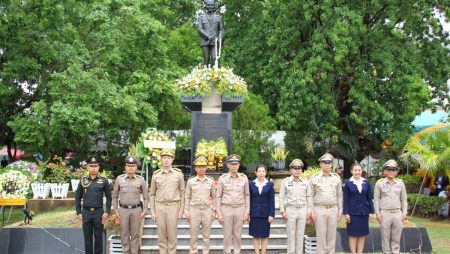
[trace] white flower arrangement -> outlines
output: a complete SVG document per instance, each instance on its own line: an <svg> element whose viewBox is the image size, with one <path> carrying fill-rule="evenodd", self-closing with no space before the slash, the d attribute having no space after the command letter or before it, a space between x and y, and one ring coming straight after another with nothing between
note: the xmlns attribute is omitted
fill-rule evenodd
<svg viewBox="0 0 450 254"><path fill-rule="evenodd" d="M239 76L233 73L233 69L229 69L224 67L216 68L196 67L188 75L177 81L178 89L181 97L189 97L204 96L210 93L212 85L217 87L217 93L227 97L238 97L248 93L246 82Z"/></svg>
<svg viewBox="0 0 450 254"><path fill-rule="evenodd" d="M21 160L8 164L6 167L6 170L16 170L22 172L27 175L30 181L36 181L38 177L40 171L38 166L34 163Z"/></svg>
<svg viewBox="0 0 450 254"><path fill-rule="evenodd" d="M29 190L30 182L25 174L19 171L11 170L0 175L0 198L25 198Z"/></svg>

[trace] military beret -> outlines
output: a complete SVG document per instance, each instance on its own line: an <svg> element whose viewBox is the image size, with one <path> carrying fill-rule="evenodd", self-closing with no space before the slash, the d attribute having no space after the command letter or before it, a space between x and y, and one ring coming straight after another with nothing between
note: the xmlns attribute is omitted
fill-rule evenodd
<svg viewBox="0 0 450 254"><path fill-rule="evenodd" d="M226 159L227 163L233 164L237 164L241 162L240 161L241 157L240 156L236 154L231 154L233 155L229 155Z"/></svg>
<svg viewBox="0 0 450 254"><path fill-rule="evenodd" d="M136 165L138 164L138 160L133 156L127 156L125 159L125 164L136 164Z"/></svg>
<svg viewBox="0 0 450 254"><path fill-rule="evenodd" d="M161 152L161 157L164 156L169 156L173 158L174 158L174 152L172 150L168 149L163 149Z"/></svg>
<svg viewBox="0 0 450 254"><path fill-rule="evenodd" d="M392 159L391 159L387 161L383 164L383 169L394 169L398 170L398 165L396 161Z"/></svg>
<svg viewBox="0 0 450 254"><path fill-rule="evenodd" d="M98 165L99 163L99 161L97 157L95 156L89 156L87 160L87 164L90 165Z"/></svg>
<svg viewBox="0 0 450 254"><path fill-rule="evenodd" d="M202 156L198 157L194 162L194 166L207 166L208 161L206 157Z"/></svg>
<svg viewBox="0 0 450 254"><path fill-rule="evenodd" d="M325 154L321 156L321 157L317 160L321 162L326 161L333 161L334 157L330 154L329 153L325 153Z"/></svg>
<svg viewBox="0 0 450 254"><path fill-rule="evenodd" d="M304 164L303 163L300 159L295 159L289 164L289 168L303 168Z"/></svg>

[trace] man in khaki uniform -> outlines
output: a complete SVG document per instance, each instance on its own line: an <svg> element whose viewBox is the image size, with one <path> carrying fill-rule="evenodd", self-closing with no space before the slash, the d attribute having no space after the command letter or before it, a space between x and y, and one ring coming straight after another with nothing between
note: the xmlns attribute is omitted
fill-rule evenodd
<svg viewBox="0 0 450 254"><path fill-rule="evenodd" d="M219 177L218 182L216 202L216 208L219 221L223 226L224 236L223 245L225 254L231 254L231 249L233 249L234 254L239 254L241 249L241 234L244 221L248 221L249 217L250 202L249 187L248 179L246 175L238 172L240 161L240 155L232 154L226 159L229 172L224 174Z"/></svg>
<svg viewBox="0 0 450 254"><path fill-rule="evenodd" d="M407 195L405 186L401 179L396 179L398 172L398 163L394 160L388 160L383 166L384 173L386 177L378 180L375 185L374 196L374 203L375 213L377 214L377 218L381 225L380 226L382 242L382 247L383 253L400 253L400 242L403 226L403 221L407 215Z"/></svg>
<svg viewBox="0 0 450 254"><path fill-rule="evenodd" d="M148 186L144 178L135 174L137 167L137 159L129 155L125 160L125 170L126 174L123 174L117 177L112 195L113 201L113 207L120 219L122 245L123 253L128 254L136 254L139 252L140 234L140 224L143 220L147 212L149 196L148 195ZM142 193L144 202L142 203L140 197Z"/></svg>
<svg viewBox="0 0 450 254"><path fill-rule="evenodd" d="M194 161L194 165L197 175L190 178L187 182L185 200L185 218L189 221L191 233L190 236L190 242L191 248L190 253L194 254L198 253L197 242L199 231L201 225L203 238L203 254L208 254L210 246L210 234L212 221L215 219L215 188L214 179L205 175L208 161L205 157L201 156Z"/></svg>
<svg viewBox="0 0 450 254"><path fill-rule="evenodd" d="M315 224L318 245L317 246L317 254L330 254L335 253L335 247L337 227L337 223L342 217L343 198L342 185L339 175L331 172L333 160L334 159L332 155L326 152L319 160L322 171L311 178L309 182L311 191L311 204L312 208L310 214L310 218Z"/></svg>
<svg viewBox="0 0 450 254"><path fill-rule="evenodd" d="M174 153L170 150L163 150L161 153L163 168L155 171L152 176L150 191L150 206L152 219L157 223L158 234L159 252L161 254L175 254L177 246L177 221L182 218L184 206L185 183L183 175L180 169L172 168Z"/></svg>
<svg viewBox="0 0 450 254"><path fill-rule="evenodd" d="M300 176L304 163L299 159L294 159L289 165L291 173L291 176L284 179L281 185L279 197L279 205L281 214L286 222L287 240L288 245L287 250L287 254L299 254L303 253L303 242L305 226L309 213L308 204L310 203L311 193L308 182Z"/></svg>

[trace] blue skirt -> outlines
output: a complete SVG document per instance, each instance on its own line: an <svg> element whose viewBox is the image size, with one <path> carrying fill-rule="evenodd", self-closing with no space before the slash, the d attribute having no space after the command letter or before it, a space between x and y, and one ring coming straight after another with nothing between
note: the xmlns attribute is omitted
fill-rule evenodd
<svg viewBox="0 0 450 254"><path fill-rule="evenodd" d="M369 220L368 222L369 215L350 215L350 223L347 224L347 234L350 236L365 236L369 234Z"/></svg>
<svg viewBox="0 0 450 254"><path fill-rule="evenodd" d="M270 234L270 225L268 221L268 217L252 217L250 218L249 229L249 235L258 238L268 238Z"/></svg>

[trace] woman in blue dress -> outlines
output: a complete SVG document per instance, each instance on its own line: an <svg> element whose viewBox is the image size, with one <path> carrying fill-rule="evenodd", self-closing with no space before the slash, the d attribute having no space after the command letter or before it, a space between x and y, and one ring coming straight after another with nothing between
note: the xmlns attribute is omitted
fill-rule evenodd
<svg viewBox="0 0 450 254"><path fill-rule="evenodd" d="M345 216L347 224L347 233L349 237L349 246L352 253L363 253L364 250L365 236L369 234L369 215L374 213L370 182L361 176L362 174L362 166L358 163L353 163L350 169L353 176L349 179L345 180L343 188L344 202L343 213Z"/></svg>
<svg viewBox="0 0 450 254"><path fill-rule="evenodd" d="M273 220L275 212L275 192L273 183L266 179L267 169L265 165L260 164L256 166L255 173L257 177L254 181L249 181L250 199L250 212L249 235L253 236L253 242L256 254L260 254L259 250L261 246L261 253L265 254L267 247L267 239L270 233L270 225Z"/></svg>

